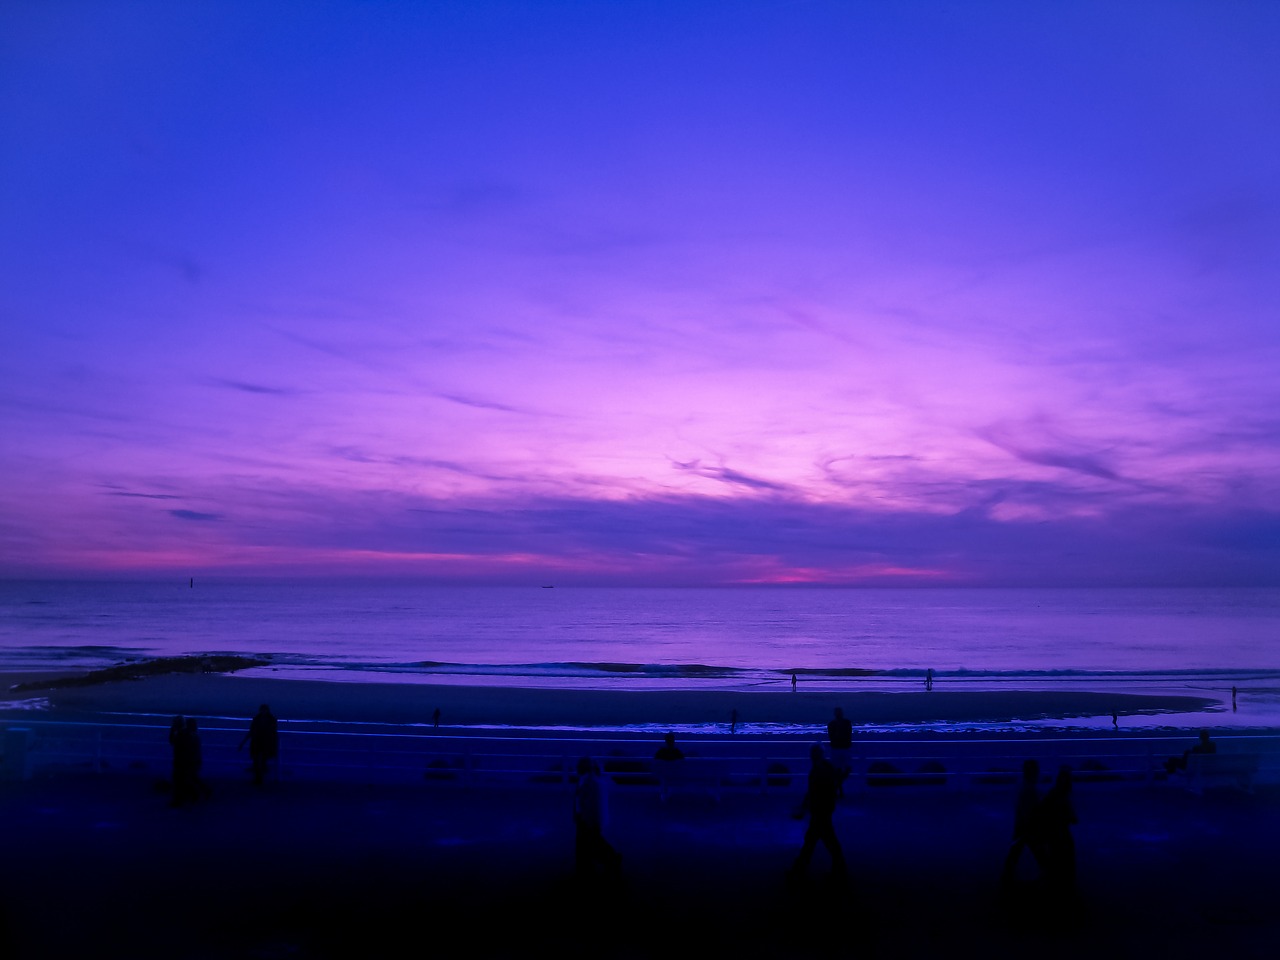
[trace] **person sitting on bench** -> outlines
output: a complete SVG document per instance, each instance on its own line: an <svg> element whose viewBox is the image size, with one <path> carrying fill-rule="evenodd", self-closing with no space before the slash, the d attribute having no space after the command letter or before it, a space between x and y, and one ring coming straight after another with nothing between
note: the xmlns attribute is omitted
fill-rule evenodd
<svg viewBox="0 0 1280 960"><path fill-rule="evenodd" d="M655 752L655 759L666 761L674 761L683 759L684 755L683 751L675 745L675 738L674 733L668 732L665 736L665 740L664 745Z"/></svg>
<svg viewBox="0 0 1280 960"><path fill-rule="evenodd" d="M1165 761L1166 772L1171 774L1178 770L1185 770L1188 765L1188 759L1191 754L1211 754L1216 753L1216 744L1211 740L1208 730L1202 729L1199 733L1199 741L1178 757L1172 757Z"/></svg>

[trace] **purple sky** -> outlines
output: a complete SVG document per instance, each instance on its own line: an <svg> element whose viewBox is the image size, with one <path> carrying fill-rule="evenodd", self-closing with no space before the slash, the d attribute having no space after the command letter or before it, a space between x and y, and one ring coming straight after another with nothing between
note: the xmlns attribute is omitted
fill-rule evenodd
<svg viewBox="0 0 1280 960"><path fill-rule="evenodd" d="M0 18L0 576L366 573L522 583L829 583L1280 584L1280 3L995 3L862 2L73 3L9 0Z"/></svg>

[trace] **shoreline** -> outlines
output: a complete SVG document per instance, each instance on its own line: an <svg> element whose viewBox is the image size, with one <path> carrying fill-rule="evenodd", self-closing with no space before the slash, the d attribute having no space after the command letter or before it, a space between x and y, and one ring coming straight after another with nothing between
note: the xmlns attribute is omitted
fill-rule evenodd
<svg viewBox="0 0 1280 960"><path fill-rule="evenodd" d="M158 675L86 685L68 685L8 694L5 715L56 718L60 715L111 714L192 715L210 717L249 717L264 702L283 720L362 723L425 724L439 708L444 727L556 727L701 726L727 730L735 710L739 725L824 725L838 706L857 726L1001 724L1030 721L1072 724L1104 718L1109 731L1113 709L1123 721L1193 718L1176 728L1210 726L1231 715L1217 697L1167 692L1102 692L1087 690L945 690L901 692L831 690L771 691L711 689L612 690L484 685L365 683L207 673ZM7 691L16 675L0 675Z"/></svg>

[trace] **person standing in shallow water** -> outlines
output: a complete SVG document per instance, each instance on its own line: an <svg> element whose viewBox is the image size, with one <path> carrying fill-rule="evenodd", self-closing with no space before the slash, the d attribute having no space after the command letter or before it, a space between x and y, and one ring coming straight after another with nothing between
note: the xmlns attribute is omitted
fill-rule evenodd
<svg viewBox="0 0 1280 960"><path fill-rule="evenodd" d="M799 818L808 813L808 824L801 849L788 873L789 880L796 881L804 876L817 843L821 841L828 851L832 862L832 877L843 881L847 876L847 866L832 821L839 789L839 779L836 770L825 757L821 743L815 743L810 750L811 765L805 797L794 815Z"/></svg>
<svg viewBox="0 0 1280 960"><path fill-rule="evenodd" d="M278 754L278 724L268 705L264 703L260 705L258 712L251 721L250 728L238 746L242 749L247 741L249 745L253 776L255 785L262 786L269 761L276 758Z"/></svg>

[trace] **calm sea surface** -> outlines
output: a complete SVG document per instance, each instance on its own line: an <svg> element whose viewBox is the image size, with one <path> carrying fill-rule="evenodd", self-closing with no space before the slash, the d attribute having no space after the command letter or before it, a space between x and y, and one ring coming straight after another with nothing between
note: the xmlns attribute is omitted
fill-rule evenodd
<svg viewBox="0 0 1280 960"><path fill-rule="evenodd" d="M806 682L850 682L850 671L871 670L882 683L917 683L927 667L952 680L1052 678L1123 674L1138 677L1265 677L1280 674L1280 589L871 589L746 587L707 589L446 587L377 582L161 582L0 582L0 669L30 669L99 667L140 657L211 653L270 655L278 668L375 679L482 675L553 683L590 678L652 686L717 681L789 684L790 671L799 670Z"/></svg>

